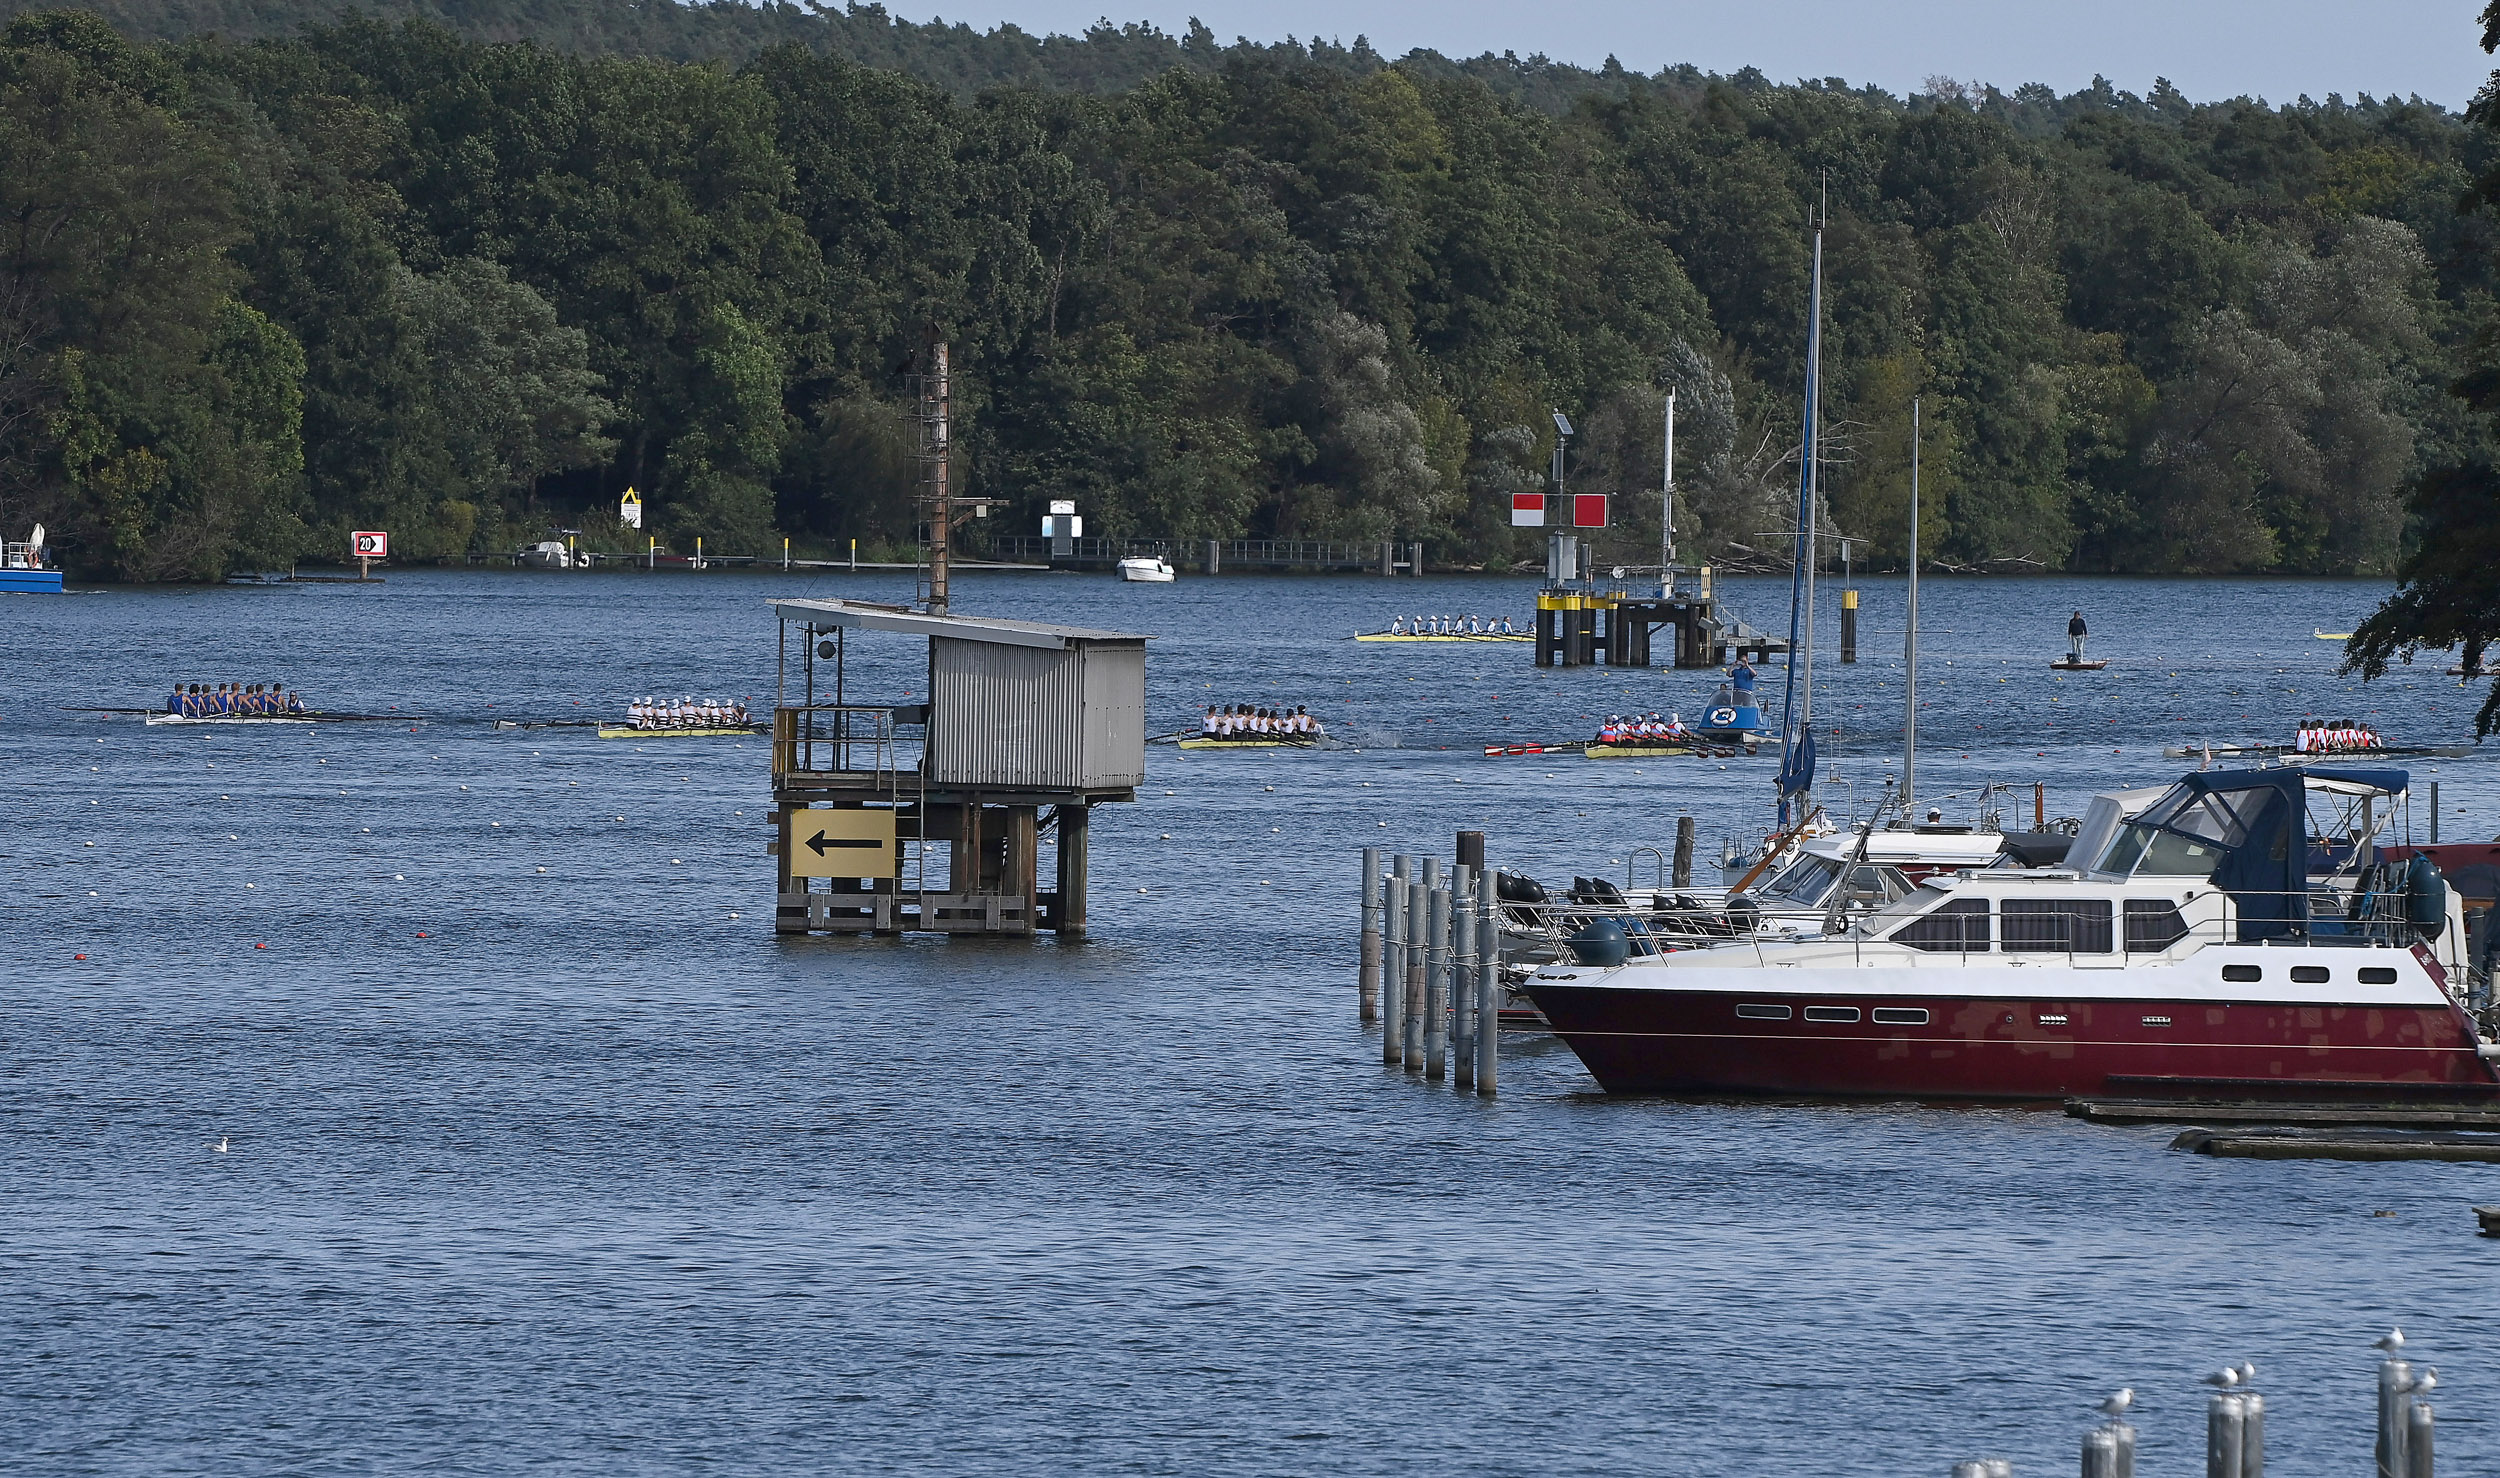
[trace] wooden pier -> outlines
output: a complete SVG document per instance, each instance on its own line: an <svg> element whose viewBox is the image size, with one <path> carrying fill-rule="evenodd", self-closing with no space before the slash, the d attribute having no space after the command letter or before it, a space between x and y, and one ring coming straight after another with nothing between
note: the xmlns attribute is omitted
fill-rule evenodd
<svg viewBox="0 0 2500 1478"><path fill-rule="evenodd" d="M1026 622L976 619L842 600L773 600L781 626L781 691L774 715L772 765L778 932L1056 934L1070 938L1085 933L1091 807L1133 800L1144 773L1144 636ZM866 632L926 638L929 693L921 703L862 702L849 672L850 643Z"/></svg>

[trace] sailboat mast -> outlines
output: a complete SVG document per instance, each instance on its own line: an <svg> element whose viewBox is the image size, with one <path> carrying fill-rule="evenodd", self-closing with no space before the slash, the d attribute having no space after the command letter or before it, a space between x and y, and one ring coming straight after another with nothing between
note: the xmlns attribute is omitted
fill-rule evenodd
<svg viewBox="0 0 2500 1478"><path fill-rule="evenodd" d="M1905 646L1905 750L1901 801L1903 818L1915 825L1914 803L1917 741L1917 651L1920 544L1919 489L1920 401L1914 396L1912 408L1912 452L1909 509L1909 568Z"/></svg>
<svg viewBox="0 0 2500 1478"><path fill-rule="evenodd" d="M1802 661L1804 689L1800 706L1801 724L1810 730L1813 720L1813 673L1816 579L1819 562L1819 505L1820 349L1822 278L1822 230L1818 227L1815 238L1811 295L1806 416L1803 547L1807 560L1804 587L1803 638Z"/></svg>

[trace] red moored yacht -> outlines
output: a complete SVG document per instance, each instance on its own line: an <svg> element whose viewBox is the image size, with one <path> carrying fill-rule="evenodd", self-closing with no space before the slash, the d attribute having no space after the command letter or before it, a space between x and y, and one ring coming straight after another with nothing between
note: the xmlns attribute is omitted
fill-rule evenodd
<svg viewBox="0 0 2500 1478"><path fill-rule="evenodd" d="M2422 1093L2463 1096L2500 1092L2487 1043L2457 997L2465 966L2461 911L2427 860L2372 863L2355 871L2349 889L2312 887L2303 776L2293 769L2191 774L2118 830L2098 856L2049 870L1983 870L1931 878L1907 896L1828 936L1735 940L1702 948L1546 965L1526 981L1527 994L1607 1091L2034 1099L2074 1095Z"/></svg>

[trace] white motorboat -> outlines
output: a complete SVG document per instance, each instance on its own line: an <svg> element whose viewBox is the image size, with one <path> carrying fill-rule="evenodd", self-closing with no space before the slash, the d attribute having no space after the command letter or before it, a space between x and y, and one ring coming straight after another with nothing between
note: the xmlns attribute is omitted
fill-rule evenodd
<svg viewBox="0 0 2500 1478"><path fill-rule="evenodd" d="M2462 1001L2467 975L2461 907L2429 861L2353 862L2351 877L2323 887L2311 872L2301 772L2277 769L2190 774L2115 833L2099 856L2048 869L1986 869L1935 877L1852 925L1664 951L1642 930L1620 940L1574 942L1574 959L1542 967L1525 983L1528 996L1609 1092L1741 1092L2036 1098L2082 1093L2407 1091L2482 1096L2500 1092L2490 1061L2500 1046L2483 1042ZM2401 772L2352 772L2351 785L2384 795L2403 791Z"/></svg>
<svg viewBox="0 0 2500 1478"><path fill-rule="evenodd" d="M1133 556L1121 559L1116 566L1119 578L1124 581L1146 583L1170 583L1176 579L1175 568L1165 556Z"/></svg>
<svg viewBox="0 0 2500 1478"><path fill-rule="evenodd" d="M572 568L574 563L572 553L564 542L556 540L543 540L517 551L516 562L526 568L550 570L564 570Z"/></svg>

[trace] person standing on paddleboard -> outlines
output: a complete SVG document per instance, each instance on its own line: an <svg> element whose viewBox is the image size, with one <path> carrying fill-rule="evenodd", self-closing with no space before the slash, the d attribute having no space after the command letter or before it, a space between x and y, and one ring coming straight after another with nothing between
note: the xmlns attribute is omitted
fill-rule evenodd
<svg viewBox="0 0 2500 1478"><path fill-rule="evenodd" d="M2078 608L2072 614L2067 630L2070 646L2070 662L2079 667L2084 661L2084 651L2089 629Z"/></svg>

